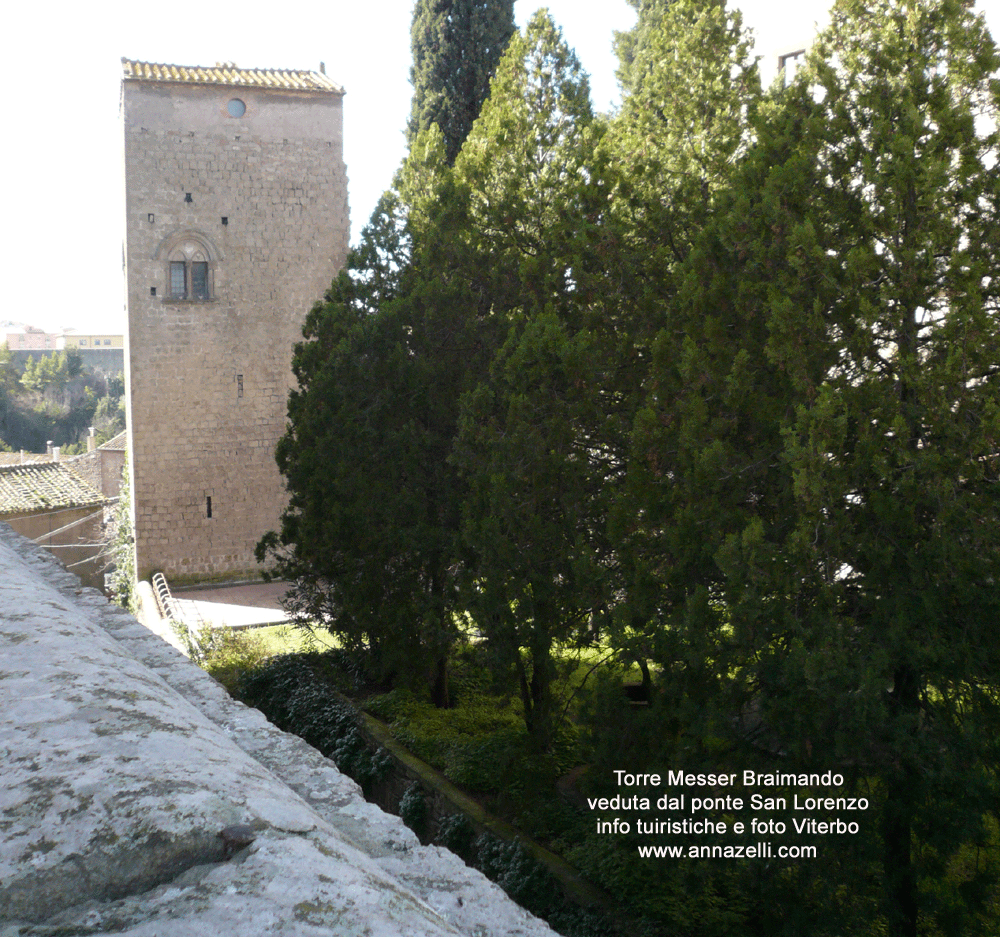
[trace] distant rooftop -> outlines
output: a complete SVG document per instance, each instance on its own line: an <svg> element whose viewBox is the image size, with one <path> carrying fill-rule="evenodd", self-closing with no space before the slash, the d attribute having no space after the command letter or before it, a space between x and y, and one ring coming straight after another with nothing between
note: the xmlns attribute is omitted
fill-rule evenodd
<svg viewBox="0 0 1000 937"><path fill-rule="evenodd" d="M127 448L127 431L124 430L97 448L107 450L125 451Z"/></svg>
<svg viewBox="0 0 1000 937"><path fill-rule="evenodd" d="M48 462L10 466L0 466L0 517L48 509L90 506L102 504L105 500L104 496L63 463Z"/></svg>
<svg viewBox="0 0 1000 937"><path fill-rule="evenodd" d="M322 91L343 94L344 89L321 72L306 70L242 69L231 62L217 63L213 66L186 66L135 61L122 57L123 80L137 80L221 85L293 90Z"/></svg>
<svg viewBox="0 0 1000 937"><path fill-rule="evenodd" d="M48 453L41 453L23 452L0 452L0 467L6 466L19 465L23 463L32 463L51 462L53 457Z"/></svg>

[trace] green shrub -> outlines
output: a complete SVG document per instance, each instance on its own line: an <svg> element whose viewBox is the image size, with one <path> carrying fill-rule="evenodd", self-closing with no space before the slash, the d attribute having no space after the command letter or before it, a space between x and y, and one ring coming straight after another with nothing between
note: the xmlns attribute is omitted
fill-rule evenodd
<svg viewBox="0 0 1000 937"><path fill-rule="evenodd" d="M427 706L420 703L411 690L401 688L393 690L387 693L371 697L365 700L363 708L378 719L390 724L407 717Z"/></svg>
<svg viewBox="0 0 1000 937"><path fill-rule="evenodd" d="M195 633L181 623L174 622L173 627L185 646L190 657L226 688L231 695L236 695L243 674L254 669L271 655L266 642L252 632L208 625Z"/></svg>
<svg viewBox="0 0 1000 937"><path fill-rule="evenodd" d="M127 457L122 471L119 502L114 511L114 520L111 526L111 541L108 547L113 563L113 567L107 578L111 598L114 603L135 615L139 614L135 561L134 533L132 528L128 458Z"/></svg>
<svg viewBox="0 0 1000 937"><path fill-rule="evenodd" d="M734 887L733 877L743 873L736 863L720 868L705 862L668 863L640 858L634 841L596 834L592 831L565 852L565 858L589 880L614 897L618 905L642 916L649 928L664 927L668 933L696 933L705 937L725 937L746 932L747 893L745 880L743 890Z"/></svg>
<svg viewBox="0 0 1000 937"><path fill-rule="evenodd" d="M256 706L272 722L284 730L297 735L335 762L339 769L355 780L367 791L375 781L383 779L390 773L393 764L391 756L382 748L371 753L358 727L357 713L350 704L337 697L335 690L318 673L324 671L323 655L314 653L292 654L269 660L244 676L238 688L238 696L249 705Z"/></svg>
<svg viewBox="0 0 1000 937"><path fill-rule="evenodd" d="M414 754L442 772L453 782L473 790L491 793L503 791L506 787L511 769L522 757L525 735L522 720L513 707L498 705L497 700L467 695L464 704L456 708L444 710L420 700L407 690L396 690L370 699L364 705L368 711L389 723L394 736Z"/></svg>
<svg viewBox="0 0 1000 937"><path fill-rule="evenodd" d="M475 843L476 855L476 866L489 878L501 887L513 900L536 915L544 917L559 907L564 900L558 883L543 865L528 854L520 842L504 842L492 834L486 833L479 837Z"/></svg>
<svg viewBox="0 0 1000 937"><path fill-rule="evenodd" d="M452 782L472 791L494 794L509 792L513 782L516 786L515 773L522 759L527 737L522 725L500 728L488 734L462 737L452 740L444 754L442 770Z"/></svg>
<svg viewBox="0 0 1000 937"><path fill-rule="evenodd" d="M429 811L428 804L422 786L415 781L407 789L399 803L399 816L408 827L422 839L426 833Z"/></svg>
<svg viewBox="0 0 1000 937"><path fill-rule="evenodd" d="M486 832L476 840L474 865L499 886L517 903L538 916L547 920L554 930L566 937L610 937L622 933L602 911L583 908L574 904L566 898L558 882L542 863L530 856L520 842L504 842L492 834ZM641 937L652 937L656 933L652 928L630 922L628 933Z"/></svg>
<svg viewBox="0 0 1000 937"><path fill-rule="evenodd" d="M465 858L470 854L475 833L474 827L469 817L465 814L454 814L442 818L438 823L434 842Z"/></svg>

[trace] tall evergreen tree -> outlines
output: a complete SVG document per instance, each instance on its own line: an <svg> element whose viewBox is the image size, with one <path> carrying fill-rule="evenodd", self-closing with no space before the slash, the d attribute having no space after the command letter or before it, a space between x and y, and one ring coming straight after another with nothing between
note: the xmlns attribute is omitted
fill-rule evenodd
<svg viewBox="0 0 1000 937"><path fill-rule="evenodd" d="M1000 659L993 635L1000 604L998 445L1000 438L1000 253L992 233L1000 222L998 55L981 20L960 0L842 1L798 80L765 108L754 146L684 264L672 328L658 338L647 404L637 425L633 480L647 491L640 515L661 623L656 654L673 727L672 758L692 764L719 758L724 739L739 760L806 770L838 769L873 796L882 899L876 925L895 937L915 937L920 919L944 933L982 932L980 909L996 864L974 863L958 872L962 854L988 842L989 813L995 811ZM836 881L826 875L832 901L850 905ZM864 842L843 844L864 869ZM814 916L808 932L823 933L827 923ZM787 873L804 883L809 871L799 867ZM866 915L863 899L845 913ZM805 895L825 885L814 878Z"/></svg>
<svg viewBox="0 0 1000 937"><path fill-rule="evenodd" d="M692 247L719 210L719 199L751 145L753 121L761 96L758 72L738 12L729 12L723 0L651 0L642 4L633 42L622 64L637 70L601 147L615 171L604 226L614 245L615 263L624 274L606 278L618 284L617 295L606 294L607 314L617 319L614 386L607 389L630 424L613 456L624 475L632 438L653 437L658 443L637 443L643 457L633 460L628 485L619 485L611 500L610 523L619 593L630 596L614 613L616 643L642 666L660 624L658 586L667 568L678 570L681 590L692 584L691 569L682 572L674 560L658 569L653 558L661 556L665 528L660 525L668 501L681 497L683 467L677 463L675 443L665 440L679 429L676 394L688 377L672 367L679 358L678 338L686 324L678 319L678 299ZM711 309L693 320L693 328L710 327L719 312ZM673 480L666 499L660 487L664 478ZM639 491L647 482L650 498Z"/></svg>
<svg viewBox="0 0 1000 937"><path fill-rule="evenodd" d="M280 532L271 532L258 544L257 559L271 561L276 575L295 583L288 602L297 619L325 627L346 645L365 652L373 670L396 683L431 688L436 705L449 705L447 657L457 634L458 578L463 562L459 524L464 487L448 459L455 434L459 401L471 373L481 373L492 346L477 314L482 292L474 283L480 264L461 261L464 202L445 163L441 131L434 127L418 136L392 190L385 194L345 271L309 315L292 363L300 387L289 398L289 427L275 454L291 495Z"/></svg>
<svg viewBox="0 0 1000 937"><path fill-rule="evenodd" d="M408 139L411 145L419 133L436 123L444 134L446 161L452 165L489 92L489 84L506 46L514 31L513 0L416 0L411 30L413 100L408 125Z"/></svg>
<svg viewBox="0 0 1000 937"><path fill-rule="evenodd" d="M599 312L594 308L596 221L607 200L592 159L602 130L592 115L587 77L548 15L541 10L510 44L482 114L455 165L456 173L469 188L471 234L493 270L491 306L509 331L480 386L465 399L456 457L471 487L465 508L466 537L476 556L471 602L473 615L504 671L516 671L528 730L539 749L548 747L558 720L552 694L556 645L586 635L593 609L601 607L601 582L595 526L602 486L599 453L587 441L587 429L600 422L596 378L603 360L597 334Z"/></svg>
<svg viewBox="0 0 1000 937"><path fill-rule="evenodd" d="M648 63L636 67L636 60L646 45L650 33L656 29L670 0L626 0L637 12L637 23L629 30L614 32L614 48L620 63L616 74L623 91L627 94L634 89Z"/></svg>
<svg viewBox="0 0 1000 937"><path fill-rule="evenodd" d="M618 49L631 74L620 111L613 122L606 143L620 169L612 210L622 217L622 226L639 245L642 277L659 276L658 291L666 299L673 291L667 280L671 269L686 257L692 241L709 218L716 191L728 184L731 171L749 145L751 121L761 94L757 65L751 54L751 38L738 11L728 11L724 0L644 0L630 44Z"/></svg>

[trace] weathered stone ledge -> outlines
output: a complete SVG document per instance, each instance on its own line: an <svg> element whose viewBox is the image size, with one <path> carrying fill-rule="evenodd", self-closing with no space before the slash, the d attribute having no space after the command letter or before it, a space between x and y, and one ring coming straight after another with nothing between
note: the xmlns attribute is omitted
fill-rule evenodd
<svg viewBox="0 0 1000 937"><path fill-rule="evenodd" d="M547 935L552 930L508 900L499 889L444 849L422 846L400 820L365 802L357 785L305 743L272 727L260 714L232 700L208 675L94 590L86 590L48 554L0 526L0 937L69 933L152 935L282 934L287 935ZM219 831L234 824L251 824L257 838L229 858Z"/></svg>

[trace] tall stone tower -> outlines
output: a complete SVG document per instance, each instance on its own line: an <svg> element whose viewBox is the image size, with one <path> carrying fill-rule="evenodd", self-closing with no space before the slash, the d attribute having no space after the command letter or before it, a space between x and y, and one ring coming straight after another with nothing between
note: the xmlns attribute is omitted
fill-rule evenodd
<svg viewBox="0 0 1000 937"><path fill-rule="evenodd" d="M126 196L125 261L128 315L126 371L137 572L141 580L158 569L177 582L231 579L258 572L252 549L265 531L277 528L286 497L274 460L274 446L284 431L292 349L307 311L321 298L346 259L349 238L346 175L342 152L342 89L320 72L243 69L229 63L207 68L151 64L123 59L122 101Z"/></svg>

